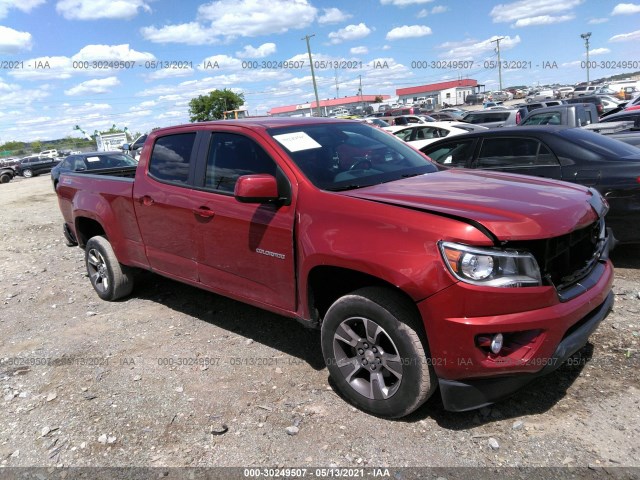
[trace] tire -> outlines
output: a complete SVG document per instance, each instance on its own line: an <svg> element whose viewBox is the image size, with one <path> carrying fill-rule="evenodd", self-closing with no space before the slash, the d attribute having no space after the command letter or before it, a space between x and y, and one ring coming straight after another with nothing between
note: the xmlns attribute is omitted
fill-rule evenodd
<svg viewBox="0 0 640 480"><path fill-rule="evenodd" d="M102 236L95 236L88 241L85 247L85 262L87 270L92 286L100 298L109 301L114 301L124 297L130 294L133 288L133 270L129 267L120 264L110 244L106 238Z"/></svg>
<svg viewBox="0 0 640 480"><path fill-rule="evenodd" d="M414 306L400 294L389 289L378 287L365 287L338 299L328 310L321 327L321 340L323 355L330 374L338 389L346 398L359 408L374 415L391 418L400 418L414 411L430 397L437 387L437 380L432 364L425 335Z"/></svg>
<svg viewBox="0 0 640 480"><path fill-rule="evenodd" d="M22 173L25 178L29 178L33 177L33 171L30 169L24 169Z"/></svg>
<svg viewBox="0 0 640 480"><path fill-rule="evenodd" d="M1 184L8 183L11 181L12 177L9 173L2 173L4 174L0 175L0 182Z"/></svg>

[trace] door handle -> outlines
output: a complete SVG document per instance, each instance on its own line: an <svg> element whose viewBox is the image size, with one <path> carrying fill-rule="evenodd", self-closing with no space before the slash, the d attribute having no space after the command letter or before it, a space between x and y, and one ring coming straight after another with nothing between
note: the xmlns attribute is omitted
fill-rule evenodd
<svg viewBox="0 0 640 480"><path fill-rule="evenodd" d="M203 206L193 210L196 215L206 218L211 218L215 216L215 212L206 207Z"/></svg>
<svg viewBox="0 0 640 480"><path fill-rule="evenodd" d="M154 204L154 201L152 197L145 195L146 196L142 196L140 200L141 203L146 206L150 206Z"/></svg>

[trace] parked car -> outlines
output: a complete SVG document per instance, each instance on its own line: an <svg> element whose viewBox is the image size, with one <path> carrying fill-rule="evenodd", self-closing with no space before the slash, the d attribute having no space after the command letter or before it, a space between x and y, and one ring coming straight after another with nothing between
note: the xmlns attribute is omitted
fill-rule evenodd
<svg viewBox="0 0 640 480"><path fill-rule="evenodd" d="M135 167L138 162L130 156L117 151L109 152L90 152L74 155L70 155L51 170L51 177L54 189L55 189L58 183L61 172L78 171L93 171L126 167Z"/></svg>
<svg viewBox="0 0 640 480"><path fill-rule="evenodd" d="M521 111L516 109L506 110L493 110L469 111L462 117L461 121L483 126L491 128L507 126L516 126L521 120L523 115Z"/></svg>
<svg viewBox="0 0 640 480"><path fill-rule="evenodd" d="M640 211L637 207L640 203L640 149L603 135L577 128L563 126L545 127L532 126L476 132L438 141L420 149L434 161L445 166L492 170L551 178L576 183L595 188L606 198L610 206L606 224L612 228L616 239L625 243L640 243Z"/></svg>
<svg viewBox="0 0 640 480"><path fill-rule="evenodd" d="M634 129L640 129L640 110L634 110L630 111L622 110L620 112L605 116L600 119L601 122L611 122L626 121L630 121L634 122Z"/></svg>
<svg viewBox="0 0 640 480"><path fill-rule="evenodd" d="M559 92L560 96L561 99L568 98L572 97L574 92L574 87L570 87L566 86L568 87L560 87L556 90Z"/></svg>
<svg viewBox="0 0 640 480"><path fill-rule="evenodd" d="M599 118L595 105L588 103L580 104L571 104L559 105L537 109L531 112L521 121L520 126L535 125L566 125L572 127L580 127L598 122Z"/></svg>
<svg viewBox="0 0 640 480"><path fill-rule="evenodd" d="M463 109L454 107L448 107L441 109L440 112L450 114L456 117L458 120L462 118L467 111Z"/></svg>
<svg viewBox="0 0 640 480"><path fill-rule="evenodd" d="M139 165L128 178L83 172L62 173L56 192L65 226L83 250L88 279L98 297L109 302L131 295L136 281L134 269L143 269L283 315L320 330L319 343L334 389L364 411L384 417L402 417L418 409L438 388L446 410L465 411L492 403L557 368L584 345L613 307L613 268L608 256L609 241L604 226L606 203L596 190L556 181L485 172L441 171L420 153L387 133L360 122L315 118L260 118L183 125L154 130L148 137Z"/></svg>
<svg viewBox="0 0 640 480"><path fill-rule="evenodd" d="M15 176L15 172L13 168L9 167L0 167L0 183L7 183L11 181Z"/></svg>
<svg viewBox="0 0 640 480"><path fill-rule="evenodd" d="M510 100L513 98L513 95L510 96L509 93L501 91L495 91L497 92L492 92L491 97L492 101L497 102L502 102Z"/></svg>
<svg viewBox="0 0 640 480"><path fill-rule="evenodd" d="M487 96L483 93L473 93L475 94L470 94L465 97L465 103L468 105L475 105L482 104L487 98Z"/></svg>
<svg viewBox="0 0 640 480"><path fill-rule="evenodd" d="M595 95L589 96L583 96L571 98L566 100L567 104L582 103L590 103L594 104L598 112L598 116L602 116L604 112L604 105L603 100L599 97Z"/></svg>
<svg viewBox="0 0 640 480"><path fill-rule="evenodd" d="M415 125L403 127L385 127L384 130L391 132L397 137L406 142L411 144L414 148L418 149L441 138L453 135L467 133L467 130L457 128L453 125L459 122L432 122L422 125Z"/></svg>
<svg viewBox="0 0 640 480"><path fill-rule="evenodd" d="M574 90L572 97L575 98L583 96L593 95L600 87L601 86L587 85L582 85L575 87Z"/></svg>
<svg viewBox="0 0 640 480"><path fill-rule="evenodd" d="M543 101L548 100L552 100L557 98L557 94L554 90L550 89L544 89L540 90L537 90L533 92L524 99L528 103Z"/></svg>
<svg viewBox="0 0 640 480"><path fill-rule="evenodd" d="M441 111L439 112L433 112L429 114L429 118L430 117L437 121L457 121L461 118L450 113Z"/></svg>
<svg viewBox="0 0 640 480"><path fill-rule="evenodd" d="M38 154L40 157L44 157L57 158L59 155L57 149L49 149L51 150L46 150L42 151Z"/></svg>
<svg viewBox="0 0 640 480"><path fill-rule="evenodd" d="M15 174L28 178L45 173L49 173L60 161L59 159L55 159L51 157L29 156L20 160L20 161L15 167Z"/></svg>

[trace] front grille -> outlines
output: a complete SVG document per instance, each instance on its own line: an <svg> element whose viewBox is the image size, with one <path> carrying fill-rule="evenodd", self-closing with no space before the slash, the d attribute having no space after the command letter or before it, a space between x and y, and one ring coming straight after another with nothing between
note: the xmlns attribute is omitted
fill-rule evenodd
<svg viewBox="0 0 640 480"><path fill-rule="evenodd" d="M589 274L595 266L603 253L605 238L604 219L600 219L589 226L562 236L541 240L518 242L508 242L505 247L520 250L527 250L533 254L541 270L542 277L546 284L555 286L559 292L571 286Z"/></svg>

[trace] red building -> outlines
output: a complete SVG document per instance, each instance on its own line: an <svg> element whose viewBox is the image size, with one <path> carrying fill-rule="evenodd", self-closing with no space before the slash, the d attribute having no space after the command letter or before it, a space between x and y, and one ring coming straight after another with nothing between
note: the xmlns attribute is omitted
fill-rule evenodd
<svg viewBox="0 0 640 480"><path fill-rule="evenodd" d="M419 86L396 89L396 94L398 97L398 102L410 104L416 103L432 103L433 106L446 104L455 105L465 104L464 100L466 96L477 91L480 86L476 80L472 79L461 79Z"/></svg>

